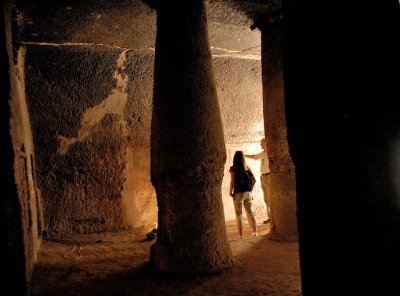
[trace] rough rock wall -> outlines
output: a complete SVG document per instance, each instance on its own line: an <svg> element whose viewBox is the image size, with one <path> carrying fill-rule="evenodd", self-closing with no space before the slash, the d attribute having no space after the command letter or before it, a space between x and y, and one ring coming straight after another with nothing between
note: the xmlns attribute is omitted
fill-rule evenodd
<svg viewBox="0 0 400 296"><path fill-rule="evenodd" d="M76 1L62 0L58 1L40 0L15 0L20 13L18 30L22 40L26 42L41 42L64 43L76 44L77 43L106 44L109 46L115 46L131 48L147 48L154 45L155 39L155 20L156 12L150 8L140 0L98 0Z"/></svg>
<svg viewBox="0 0 400 296"><path fill-rule="evenodd" d="M26 257L28 274L32 271L33 265L37 258L37 251L41 242L40 240L42 228L42 217L40 197L40 190L37 189L34 171L34 151L32 138L30 121L25 98L24 71L24 56L25 50L21 47L16 53L15 63L12 67L11 74L11 99L10 103L11 111L11 133L15 156L14 161L14 165L15 181L18 187L19 201L21 214Z"/></svg>
<svg viewBox="0 0 400 296"><path fill-rule="evenodd" d="M110 231L124 228L151 227L157 222L157 207L154 190L150 181L150 129L152 102L153 68L153 51L126 51L117 48L86 46L55 46L39 45L27 45L26 68L27 99L32 122L40 188L42 189L46 228L57 233L75 233L99 231ZM260 61L243 59L215 58L214 62L228 158L225 169L222 191L226 219L234 219L232 200L228 195L229 171L234 151L240 149L251 153L259 151L259 141L263 134L262 102ZM260 187L255 185L256 210L261 213L264 206ZM260 164L249 161L251 167L257 176Z"/></svg>
<svg viewBox="0 0 400 296"><path fill-rule="evenodd" d="M0 230L2 234L2 239L0 242L0 249L4 257L0 266L3 282L3 289L22 295L26 294L28 289L26 261L24 245L19 196L13 164L14 163L15 153L10 132L10 123L11 113L9 101L11 91L10 74L13 64L11 28L10 15L11 14L10 7L6 7L1 6L0 17L0 61L1 65L0 69L1 77L5 77L0 82L1 86L0 89L1 105L0 110L1 114L0 119L0 134L2 143L1 173L0 183L2 190L2 197L0 205Z"/></svg>
<svg viewBox="0 0 400 296"><path fill-rule="evenodd" d="M126 71L129 78L128 85L128 99L125 111L125 116L127 121L128 137L128 160L125 175L126 182L124 188L123 196L125 212L130 225L134 227L138 227L143 225L146 229L154 226L157 221L157 205L155 192L150 180L150 129L152 105L153 87L153 62L154 56L153 52L146 54L130 52L126 60L127 67ZM131 182L132 190L127 187L129 182Z"/></svg>
<svg viewBox="0 0 400 296"><path fill-rule="evenodd" d="M148 142L142 132L136 132L142 117L146 123L146 114L142 116L140 111L133 111L131 118L127 120L126 110L128 103L128 84L135 85L134 76L129 83L130 73L125 67L128 52L119 50L88 48L77 46L28 46L26 75L27 79L29 109L32 115L33 131L37 154L39 182L43 191L46 228L55 233L77 233L97 231L111 231L131 226L138 227L142 222L132 218L132 211L144 211L131 206L129 202L132 198L132 192L126 192L129 188L140 193L140 189L132 187L149 172L127 171L137 157L143 154L144 143ZM145 87L150 88L152 81L150 76ZM142 195L149 199L155 196L145 193ZM130 100L140 100L135 95ZM132 150L137 143L138 151ZM145 182L139 186L147 187Z"/></svg>

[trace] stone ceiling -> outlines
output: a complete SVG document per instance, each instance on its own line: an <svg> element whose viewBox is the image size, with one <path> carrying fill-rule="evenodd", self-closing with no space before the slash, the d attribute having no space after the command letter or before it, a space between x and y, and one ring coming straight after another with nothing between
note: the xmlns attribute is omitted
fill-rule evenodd
<svg viewBox="0 0 400 296"><path fill-rule="evenodd" d="M18 38L22 43L75 44L96 44L117 47L144 50L154 49L156 30L156 11L150 8L140 0L89 0L85 1L71 0L52 1L48 0L15 0L18 13ZM209 34L212 51L214 55L225 55L243 58L260 58L260 31L250 29L256 19L280 8L280 0L208 0L207 6Z"/></svg>

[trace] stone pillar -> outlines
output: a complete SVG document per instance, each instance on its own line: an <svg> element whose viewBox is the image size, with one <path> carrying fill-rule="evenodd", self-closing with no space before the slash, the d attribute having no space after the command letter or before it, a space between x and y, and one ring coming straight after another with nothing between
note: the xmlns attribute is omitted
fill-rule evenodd
<svg viewBox="0 0 400 296"><path fill-rule="evenodd" d="M19 79L15 76L10 75L16 73L16 67L14 61L14 48L12 31L13 29L13 19L12 6L10 1L6 1L0 5L0 71L2 79L0 81L0 110L1 114L0 119L0 135L2 146L2 155L0 163L0 170L1 174L0 183L2 194L0 205L0 230L2 234L2 238L0 242L0 250L3 257L0 269L2 276L2 288L5 291L12 291L17 295L29 295L29 287L31 278L31 274L34 260L28 246L34 243L26 233L28 230L23 228L23 212L27 209L21 203L22 198L19 195L19 189L17 186L15 170L15 159L18 157L12 141L12 135L10 131L12 114L10 102L16 95L13 91L11 82Z"/></svg>
<svg viewBox="0 0 400 296"><path fill-rule="evenodd" d="M270 205L273 222L271 226L270 238L275 239L291 240L297 238L296 201L296 189L295 168L289 152L285 114L283 73L282 50L282 27L281 20L277 19L270 19L269 23L260 27L262 34L262 73L265 131L270 162L271 176L271 187L270 191L271 197Z"/></svg>
<svg viewBox="0 0 400 296"><path fill-rule="evenodd" d="M153 107L151 134L151 175L153 184L156 190L159 213L159 224L157 241L151 251L151 260L154 267L161 271L175 273L207 273L220 271L232 265L232 256L226 233L221 196L221 186L226 155L221 121L208 38L204 0L191 0L183 2L169 1L160 1L157 8L157 32L155 57Z"/></svg>

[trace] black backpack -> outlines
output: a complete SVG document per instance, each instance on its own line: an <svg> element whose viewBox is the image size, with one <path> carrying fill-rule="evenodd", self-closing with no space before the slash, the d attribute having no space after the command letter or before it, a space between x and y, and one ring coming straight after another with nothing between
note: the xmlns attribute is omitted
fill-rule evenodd
<svg viewBox="0 0 400 296"><path fill-rule="evenodd" d="M239 192L247 192L252 191L256 182L256 180L254 176L250 170L244 170L240 172L239 171L238 177L236 183L236 191Z"/></svg>

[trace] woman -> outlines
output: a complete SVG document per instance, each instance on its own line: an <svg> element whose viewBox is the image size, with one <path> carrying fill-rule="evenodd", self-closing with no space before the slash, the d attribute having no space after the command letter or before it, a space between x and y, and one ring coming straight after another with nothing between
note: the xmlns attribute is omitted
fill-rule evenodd
<svg viewBox="0 0 400 296"><path fill-rule="evenodd" d="M248 220L249 224L253 231L253 236L258 236L255 215L252 208L252 196L251 189L244 189L240 188L238 180L241 173L245 171L250 171L249 167L247 167L245 163L245 159L244 155L242 151L236 151L233 158L233 166L231 166L229 171L231 175L230 188L229 194L233 197L234 206L236 217L237 226L238 232L238 238L243 240L243 227L242 206L244 206Z"/></svg>

